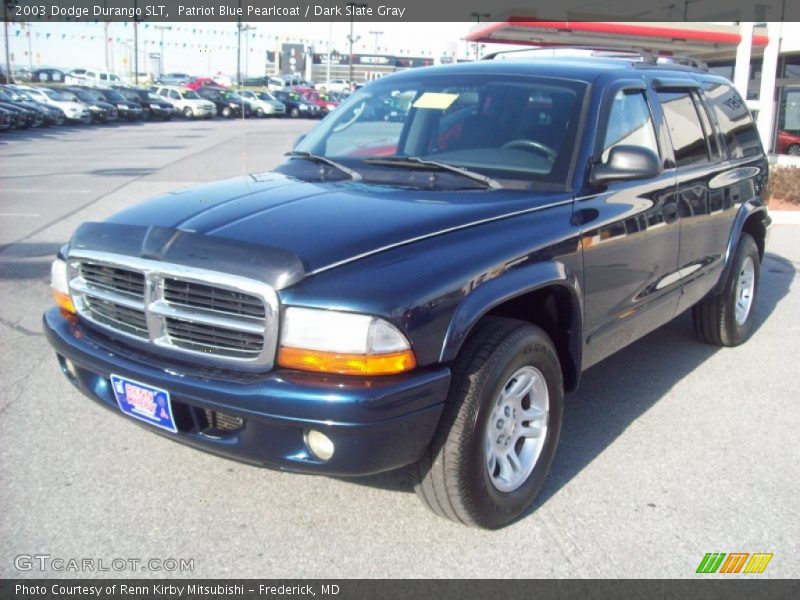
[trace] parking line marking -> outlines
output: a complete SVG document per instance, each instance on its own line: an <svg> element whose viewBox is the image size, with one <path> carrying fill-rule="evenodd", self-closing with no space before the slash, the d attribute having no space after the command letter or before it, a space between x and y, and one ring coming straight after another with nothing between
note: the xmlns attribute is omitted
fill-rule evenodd
<svg viewBox="0 0 800 600"><path fill-rule="evenodd" d="M44 193L63 194L65 193L82 194L90 193L90 190L67 190L61 189L57 190L39 189L23 188L25 189L10 189L6 188L2 190L2 193Z"/></svg>
<svg viewBox="0 0 800 600"><path fill-rule="evenodd" d="M37 217L41 216L40 214L36 213L0 213L0 217Z"/></svg>

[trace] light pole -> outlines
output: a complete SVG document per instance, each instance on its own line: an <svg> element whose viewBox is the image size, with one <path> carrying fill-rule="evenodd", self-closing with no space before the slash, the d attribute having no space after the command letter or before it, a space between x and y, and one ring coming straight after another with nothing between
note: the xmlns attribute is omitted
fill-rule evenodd
<svg viewBox="0 0 800 600"><path fill-rule="evenodd" d="M160 30L160 67L161 73L158 75L163 76L166 70L165 67L164 37L164 31L172 30L172 26L165 26L157 25L153 28Z"/></svg>
<svg viewBox="0 0 800 600"><path fill-rule="evenodd" d="M3 6L5 37L6 65L6 79L7 83L15 83L11 68L9 34L8 30L9 20L8 12L9 4L8 0L4 0Z"/></svg>
<svg viewBox="0 0 800 600"><path fill-rule="evenodd" d="M472 12L470 15L476 19L476 23L478 26L481 22L481 19L488 19L491 15L488 13L484 13ZM475 59L478 60L479 58L480 45L476 40L475 45Z"/></svg>
<svg viewBox="0 0 800 600"><path fill-rule="evenodd" d="M359 40L361 36L354 37L354 15L356 8L364 8L368 6L367 4L361 3L350 2L346 5L351 8L350 13L350 32L348 36L349 48L349 76L348 80L351 87L353 83L353 46L354 42Z"/></svg>
<svg viewBox="0 0 800 600"><path fill-rule="evenodd" d="M374 54L378 54L378 37L382 35L383 35L384 31L370 31L369 33L374 36Z"/></svg>
<svg viewBox="0 0 800 600"><path fill-rule="evenodd" d="M241 28L239 31L245 33L245 61L244 76L246 79L249 75L249 37L246 33L250 31L254 31L257 27L247 25ZM241 81L240 84L241 87Z"/></svg>

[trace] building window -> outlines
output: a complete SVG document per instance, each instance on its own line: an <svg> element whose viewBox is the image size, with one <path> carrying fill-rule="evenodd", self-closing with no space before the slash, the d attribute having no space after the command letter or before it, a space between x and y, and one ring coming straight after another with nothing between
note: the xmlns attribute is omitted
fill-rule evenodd
<svg viewBox="0 0 800 600"><path fill-rule="evenodd" d="M775 149L775 153L800 156L800 86L788 86L781 88L779 108L777 118L777 131Z"/></svg>

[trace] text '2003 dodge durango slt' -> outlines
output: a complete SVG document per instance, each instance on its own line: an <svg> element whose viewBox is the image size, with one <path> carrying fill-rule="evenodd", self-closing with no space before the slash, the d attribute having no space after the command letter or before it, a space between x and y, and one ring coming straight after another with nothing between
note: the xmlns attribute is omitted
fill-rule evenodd
<svg viewBox="0 0 800 600"><path fill-rule="evenodd" d="M133 206L103 222L81 224L52 265L52 286L58 306L44 314L44 328L67 378L92 400L176 441L244 462L297 472L358 476L414 465L419 496L435 513L461 523L491 528L507 525L525 512L542 486L559 440L564 393L575 389L584 370L690 308L698 337L711 344L733 346L745 341L751 330L769 219L762 197L768 175L766 158L747 107L728 81L693 68L620 58L550 59L491 61L409 70L366 85L303 138L276 171L209 184Z"/></svg>

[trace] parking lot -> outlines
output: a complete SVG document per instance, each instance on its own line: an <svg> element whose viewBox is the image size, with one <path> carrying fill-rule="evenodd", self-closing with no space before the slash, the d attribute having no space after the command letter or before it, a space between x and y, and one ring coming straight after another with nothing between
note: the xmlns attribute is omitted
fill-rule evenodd
<svg viewBox="0 0 800 600"><path fill-rule="evenodd" d="M798 429L800 422L797 382L800 347L800 298L796 274L800 264L800 227L773 226L763 270L755 333L745 346L721 350L695 341L687 314L585 373L580 390L568 396L559 451L534 513L497 533L470 529L436 518L416 499L407 470L353 481L291 474L240 465L172 443L94 405L66 382L41 331L40 315L51 303L48 286L50 259L80 222L102 218L154 195L202 182L271 169L313 121L267 120L150 123L21 131L0 137L0 477L0 577L113 576L111 572L17 571L13 559L20 554L45 554L66 559L192 559L193 572L120 572L122 576L272 577L691 577L706 552L766 552L775 554L763 577L795 577L800 559L800 504L797 499Z"/></svg>

